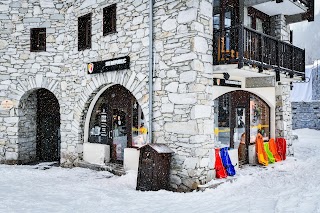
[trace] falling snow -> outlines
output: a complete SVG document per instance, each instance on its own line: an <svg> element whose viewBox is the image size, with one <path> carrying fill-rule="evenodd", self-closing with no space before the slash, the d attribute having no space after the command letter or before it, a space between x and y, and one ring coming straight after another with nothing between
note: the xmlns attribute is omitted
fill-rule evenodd
<svg viewBox="0 0 320 213"><path fill-rule="evenodd" d="M257 212L320 212L320 204L318 199L320 195L320 165L319 144L320 131L304 129L295 131L300 140L295 144L295 157L288 157L286 161L274 164L264 168L257 166L247 166L238 173L235 181L222 184L214 189L208 189L203 192L177 193L167 191L147 192L136 191L136 173L132 172L120 177L111 174L107 172L99 172L81 168L69 169L49 166L47 163L33 166L18 166L0 165L0 197L1 203L0 212L135 212Z"/></svg>

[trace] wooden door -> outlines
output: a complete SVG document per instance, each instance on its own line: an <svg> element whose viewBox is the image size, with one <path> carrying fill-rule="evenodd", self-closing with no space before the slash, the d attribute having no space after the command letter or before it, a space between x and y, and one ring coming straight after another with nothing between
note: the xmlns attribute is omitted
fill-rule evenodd
<svg viewBox="0 0 320 213"><path fill-rule="evenodd" d="M232 148L239 147L240 142L242 134L245 133L245 150L246 156L247 156L250 134L250 95L248 92L244 91L236 91L231 93L230 97L231 101L230 108L230 147ZM243 162L239 162L242 164L247 163L248 159L248 157L247 157L246 158Z"/></svg>
<svg viewBox="0 0 320 213"><path fill-rule="evenodd" d="M37 139L36 151L36 156L39 161L59 161L60 155L60 110L58 101L52 93L44 89L37 90L37 134L36 141Z"/></svg>
<svg viewBox="0 0 320 213"><path fill-rule="evenodd" d="M116 85L108 89L106 96L107 101L108 99L109 110L107 111L108 115L107 114L108 120L108 125L107 129L109 130L108 135L108 145L110 145L111 151L111 161L116 162L123 163L123 156L124 148L131 147L132 145L132 103L133 97L130 92L120 85Z"/></svg>

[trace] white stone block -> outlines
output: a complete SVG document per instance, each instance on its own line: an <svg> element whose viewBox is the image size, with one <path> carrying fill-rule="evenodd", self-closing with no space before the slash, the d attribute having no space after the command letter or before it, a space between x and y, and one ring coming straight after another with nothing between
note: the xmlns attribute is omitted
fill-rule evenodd
<svg viewBox="0 0 320 213"><path fill-rule="evenodd" d="M143 21L144 16L137 16L139 17L134 17L132 21L132 25L137 25L142 23Z"/></svg>
<svg viewBox="0 0 320 213"><path fill-rule="evenodd" d="M179 104L193 104L197 102L197 97L196 93L191 93L179 94L175 93L172 93L168 94L169 99L172 103Z"/></svg>
<svg viewBox="0 0 320 213"><path fill-rule="evenodd" d="M228 150L228 152L231 162L234 167L236 171L236 173L239 169L238 154L238 149L232 149Z"/></svg>
<svg viewBox="0 0 320 213"><path fill-rule="evenodd" d="M162 26L162 30L165 31L169 31L173 30L177 28L177 24L175 19L167 19L167 20L163 22Z"/></svg>
<svg viewBox="0 0 320 213"><path fill-rule="evenodd" d="M189 61L194 59L198 57L197 56L195 53L185 53L187 54L182 54L178 56L172 57L172 61L173 63L177 63L185 61Z"/></svg>
<svg viewBox="0 0 320 213"><path fill-rule="evenodd" d="M204 120L203 125L204 123L203 134L213 134L214 128L214 124L213 120Z"/></svg>
<svg viewBox="0 0 320 213"><path fill-rule="evenodd" d="M0 40L0 49L4 49L8 46L8 42L4 40Z"/></svg>
<svg viewBox="0 0 320 213"><path fill-rule="evenodd" d="M92 5L95 4L96 4L96 0L85 0L82 4L79 9L87 8Z"/></svg>
<svg viewBox="0 0 320 213"><path fill-rule="evenodd" d="M187 23L192 21L196 19L197 15L197 9L195 8L191 8L193 9L189 9L184 11L180 11L178 15L178 23Z"/></svg>
<svg viewBox="0 0 320 213"><path fill-rule="evenodd" d="M125 148L124 151L124 161L123 163L125 172L126 171L133 170L138 172L139 161L140 151L134 148Z"/></svg>
<svg viewBox="0 0 320 213"><path fill-rule="evenodd" d="M203 0L202 2L201 0L200 7L200 12L201 14L211 18L213 11L212 11L213 9L212 4L207 1Z"/></svg>
<svg viewBox="0 0 320 213"><path fill-rule="evenodd" d="M186 72L182 72L180 75L180 82L183 83L183 82L186 83L194 82L196 80L197 72L195 71L188 71Z"/></svg>
<svg viewBox="0 0 320 213"><path fill-rule="evenodd" d="M193 121L183 122L176 122L166 123L164 127L167 132L170 132L180 134L194 135L198 133L197 129L197 125L196 121L192 120Z"/></svg>
<svg viewBox="0 0 320 213"><path fill-rule="evenodd" d="M196 52L203 53L207 53L208 49L208 43L206 39L202 37L195 37L194 40L194 49Z"/></svg>
<svg viewBox="0 0 320 213"><path fill-rule="evenodd" d="M88 163L100 165L105 165L105 163L110 161L110 147L109 145L90 143L84 143L83 146L83 157L84 161L88 162Z"/></svg>
<svg viewBox="0 0 320 213"><path fill-rule="evenodd" d="M54 8L54 4L52 0L40 0L40 6L43 8ZM88 0L86 1L90 1L92 0Z"/></svg>
<svg viewBox="0 0 320 213"><path fill-rule="evenodd" d="M162 82L161 78L156 78L153 86L154 91L161 91L162 89L161 84L162 86Z"/></svg>
<svg viewBox="0 0 320 213"><path fill-rule="evenodd" d="M207 168L209 165L209 158L202 158L200 162L200 167L204 167Z"/></svg>
<svg viewBox="0 0 320 213"><path fill-rule="evenodd" d="M176 93L178 89L179 83L177 82L173 82L169 84L165 87L165 90L169 92Z"/></svg>
<svg viewBox="0 0 320 213"><path fill-rule="evenodd" d="M211 106L203 105L196 105L192 108L191 113L191 117L192 119L205 118L209 118L211 115Z"/></svg>
<svg viewBox="0 0 320 213"><path fill-rule="evenodd" d="M255 145L249 145L248 150L249 164L255 164L253 165L257 164L257 159L256 154Z"/></svg>
<svg viewBox="0 0 320 213"><path fill-rule="evenodd" d="M199 164L199 160L198 158L194 158L190 157L191 158L187 158L184 162L183 164L184 168L189 169L195 169Z"/></svg>
<svg viewBox="0 0 320 213"><path fill-rule="evenodd" d="M202 72L204 71L204 64L199 60L194 60L191 64L193 70L199 71Z"/></svg>
<svg viewBox="0 0 320 213"><path fill-rule="evenodd" d="M5 159L8 160L18 160L18 153L14 152L9 152L8 150L5 154Z"/></svg>
<svg viewBox="0 0 320 213"><path fill-rule="evenodd" d="M174 110L174 104L162 104L161 108L161 112L164 113L172 113Z"/></svg>

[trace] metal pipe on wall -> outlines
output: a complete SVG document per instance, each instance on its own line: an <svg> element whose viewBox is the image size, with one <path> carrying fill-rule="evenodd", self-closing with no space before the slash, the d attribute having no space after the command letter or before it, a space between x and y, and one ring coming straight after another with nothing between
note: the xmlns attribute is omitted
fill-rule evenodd
<svg viewBox="0 0 320 213"><path fill-rule="evenodd" d="M149 143L153 143L152 130L153 109L153 0L149 0L149 122L148 133Z"/></svg>

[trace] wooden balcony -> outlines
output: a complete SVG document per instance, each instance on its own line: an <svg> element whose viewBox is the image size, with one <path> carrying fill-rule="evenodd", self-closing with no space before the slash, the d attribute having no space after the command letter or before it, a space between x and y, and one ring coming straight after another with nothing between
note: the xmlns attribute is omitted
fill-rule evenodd
<svg viewBox="0 0 320 213"><path fill-rule="evenodd" d="M276 72L277 80L279 80L279 72L285 73L292 78L294 76L301 76L304 80L305 72L305 50L288 43L246 27L242 26L237 26L218 30L214 30L214 65L223 64L238 64L239 69L246 65L251 65L259 68L260 73L265 69L274 69Z"/></svg>

